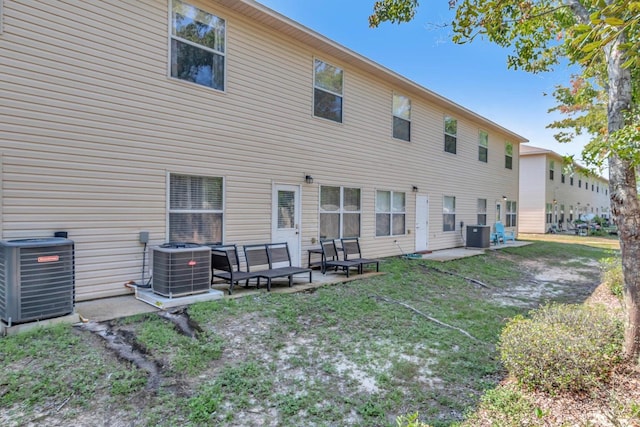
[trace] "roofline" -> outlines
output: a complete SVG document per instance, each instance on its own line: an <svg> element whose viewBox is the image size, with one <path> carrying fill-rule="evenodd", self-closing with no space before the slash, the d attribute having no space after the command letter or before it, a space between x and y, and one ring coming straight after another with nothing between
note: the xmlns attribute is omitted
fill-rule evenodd
<svg viewBox="0 0 640 427"><path fill-rule="evenodd" d="M242 14L308 45L320 51L382 79L391 82L399 88L415 93L426 100L471 120L480 122L484 125L507 135L518 143L529 142L526 138L438 94L338 43L315 31L253 0L212 0L227 8Z"/></svg>
<svg viewBox="0 0 640 427"><path fill-rule="evenodd" d="M528 145L522 145L519 153L520 157L524 157L538 155L551 155L564 161L564 156L563 156L552 150ZM588 171L590 172L588 168L577 163L578 162L573 161L573 167L581 171ZM609 179L605 178L598 174L597 177L609 183ZM526 150L531 150L527 152L522 150L523 147Z"/></svg>

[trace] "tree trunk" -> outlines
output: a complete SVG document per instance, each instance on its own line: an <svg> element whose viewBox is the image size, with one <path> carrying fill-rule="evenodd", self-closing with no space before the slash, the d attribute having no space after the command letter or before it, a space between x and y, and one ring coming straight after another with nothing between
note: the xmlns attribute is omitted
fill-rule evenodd
<svg viewBox="0 0 640 427"><path fill-rule="evenodd" d="M638 363L640 354L640 206L637 193L636 170L629 162L614 154L609 159L610 191L612 215L618 225L624 281L624 297L626 312L625 342L624 350L627 357ZM632 103L631 80L630 70L622 67L624 60L624 50L620 47L624 40L622 35L605 47L607 63L609 89L608 112L608 131L609 135L625 126L625 113L629 111Z"/></svg>

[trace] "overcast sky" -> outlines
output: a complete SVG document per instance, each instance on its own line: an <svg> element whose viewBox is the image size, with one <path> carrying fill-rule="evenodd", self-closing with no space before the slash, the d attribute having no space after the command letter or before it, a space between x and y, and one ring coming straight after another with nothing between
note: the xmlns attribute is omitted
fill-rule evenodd
<svg viewBox="0 0 640 427"><path fill-rule="evenodd" d="M375 29L369 28L367 18L371 14L374 0L257 0L262 4L370 59L530 140L529 145L550 149L562 155L573 154L578 159L585 140L560 145L553 137L554 131L545 127L560 116L547 113L548 109L554 106L554 99L551 95L558 84L568 85L571 73L566 67L561 67L552 73L534 74L507 69L507 51L480 39L466 45L457 45L451 42L451 31L441 25L453 19L453 13L447 9L448 1L422 1L417 15L411 23L396 25L386 23Z"/></svg>

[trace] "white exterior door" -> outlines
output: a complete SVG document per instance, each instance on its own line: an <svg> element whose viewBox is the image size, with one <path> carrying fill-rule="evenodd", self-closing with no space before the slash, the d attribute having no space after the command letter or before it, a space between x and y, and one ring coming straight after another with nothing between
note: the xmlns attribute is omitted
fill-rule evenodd
<svg viewBox="0 0 640 427"><path fill-rule="evenodd" d="M429 219L429 200L427 195L416 195L416 210L415 241L415 251L423 251L428 249Z"/></svg>
<svg viewBox="0 0 640 427"><path fill-rule="evenodd" d="M272 242L275 243L287 242L291 256L292 264L300 267L300 186L275 184L273 190L272 213Z"/></svg>

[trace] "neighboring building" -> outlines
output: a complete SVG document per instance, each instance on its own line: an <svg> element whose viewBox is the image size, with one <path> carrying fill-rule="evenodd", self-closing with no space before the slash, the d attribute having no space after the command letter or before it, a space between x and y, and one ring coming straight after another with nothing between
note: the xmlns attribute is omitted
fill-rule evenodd
<svg viewBox="0 0 640 427"><path fill-rule="evenodd" d="M366 256L373 257L464 245L464 224L504 222L513 229L517 221L519 147L522 137L251 0L147 0L56 1L0 0L2 20L0 30L0 231L2 239L50 236L64 230L76 244L76 296L79 301L125 293L124 282L139 279L143 264L143 245L138 241L141 230L149 232L151 246L170 241L249 243L289 241L296 263L306 262L306 250L325 237L359 236Z"/></svg>
<svg viewBox="0 0 640 427"><path fill-rule="evenodd" d="M607 179L589 174L585 168L574 163L571 167L565 167L562 156L550 150L524 145L520 145L520 174L519 209L520 221L518 225L518 233L546 233L552 225L561 226L565 229L582 215L591 214L606 218L610 218L609 203L609 183Z"/></svg>

